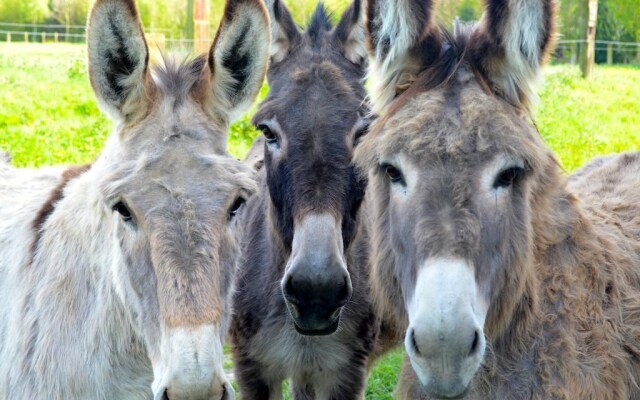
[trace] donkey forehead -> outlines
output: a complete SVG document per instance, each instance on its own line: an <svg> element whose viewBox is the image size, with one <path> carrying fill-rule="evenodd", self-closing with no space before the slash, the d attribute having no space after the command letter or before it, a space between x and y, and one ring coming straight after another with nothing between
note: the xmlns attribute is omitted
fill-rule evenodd
<svg viewBox="0 0 640 400"><path fill-rule="evenodd" d="M163 196L168 198L178 194L183 197L196 199L200 197L204 201L223 201L214 194L219 193L224 195L237 191L252 193L255 189L255 183L252 174L243 164L229 156L212 153L202 153L198 147L200 141L182 137L173 139L156 147L149 147L145 149L133 160L125 163L112 175L107 183L107 196L125 195L142 197L149 196L158 200Z"/></svg>
<svg viewBox="0 0 640 400"><path fill-rule="evenodd" d="M226 134L221 124L205 112L201 105L189 97L179 98L171 95L159 94L146 117L132 125L122 127L121 135L126 147L134 156L146 148L156 148L175 145L174 140L184 138L197 142L197 146L202 151L223 154L226 148Z"/></svg>
<svg viewBox="0 0 640 400"><path fill-rule="evenodd" d="M299 102L301 98L325 99L340 100L344 102L355 102L357 107L366 94L362 84L363 70L357 67L341 56L333 56L329 54L303 51L298 54L285 59L278 64L270 68L268 76L271 87L275 96L282 97L283 92L289 98L293 97ZM344 106L353 106L348 103Z"/></svg>
<svg viewBox="0 0 640 400"><path fill-rule="evenodd" d="M478 162L489 161L499 154L529 163L535 156L540 138L523 116L518 114L515 109L498 98L486 93L475 80L452 81L448 86L421 93L408 100L400 108L374 128L377 133L378 154L380 159L391 158L399 153L403 153L415 162L421 164L442 164L442 160L453 160L453 162Z"/></svg>

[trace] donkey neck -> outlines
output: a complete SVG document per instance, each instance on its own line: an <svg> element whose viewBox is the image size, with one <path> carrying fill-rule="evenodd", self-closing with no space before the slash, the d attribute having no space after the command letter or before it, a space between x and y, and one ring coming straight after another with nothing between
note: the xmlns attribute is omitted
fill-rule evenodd
<svg viewBox="0 0 640 400"><path fill-rule="evenodd" d="M58 377L74 378L89 383L93 381L98 382L106 375L118 376L130 385L132 380L141 381L145 379L127 377L126 373L138 373L142 376L152 376L142 371L149 368L149 361L144 356L144 345L134 330L131 320L118 296L118 288L114 287L111 266L119 262L118 254L110 244L114 242L111 214L107 213L99 195L98 181L104 167L103 161L99 159L89 171L69 182L51 214L42 225L39 241L27 274L34 293L25 300L25 310L33 315L27 316L37 320L40 343L47 343L36 350L48 354L35 354L34 358L43 357L68 360L64 365L74 366L74 371L50 371ZM86 364L88 360L86 376L76 366ZM75 334L71 335L60 335L61 329ZM149 382L140 382L140 387L149 388ZM134 360L128 359L133 351L138 357Z"/></svg>
<svg viewBox="0 0 640 400"><path fill-rule="evenodd" d="M618 285L621 279L619 268L626 263L618 256L625 251L605 243L616 236L597 227L581 203L566 187L566 178L554 177L546 195L540 196L539 201L533 203L533 257L527 267L531 272L523 294L515 303L517 304L505 333L493 340L485 371L492 380L502 381L504 386L514 386L518 380L529 380L528 387L547 385L546 378L560 380L559 376L572 376L576 379L587 379L593 371L583 365L572 361L573 351L578 353L591 351L592 341L588 335L580 335L576 332L590 332L595 321L618 317L607 313L607 304L617 301L608 298L604 295ZM607 344L614 352L616 331L604 329ZM520 372L535 370L539 371L524 378Z"/></svg>

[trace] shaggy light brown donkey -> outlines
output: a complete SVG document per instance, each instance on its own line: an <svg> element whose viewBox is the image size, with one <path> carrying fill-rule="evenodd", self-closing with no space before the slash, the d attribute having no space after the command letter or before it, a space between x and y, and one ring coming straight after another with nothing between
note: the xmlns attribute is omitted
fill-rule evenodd
<svg viewBox="0 0 640 400"><path fill-rule="evenodd" d="M252 103L264 79L269 51L268 15L260 0L229 0L215 41L208 55L180 64L167 63L151 69L144 35L134 0L96 0L89 18L88 33L89 77L100 106L117 125L94 165L77 168L18 169L0 161L0 400L64 399L231 400L235 396L223 369L223 346L230 316L231 288L239 249L238 213L243 201L257 189L251 170L226 152L228 124Z"/></svg>
<svg viewBox="0 0 640 400"><path fill-rule="evenodd" d="M448 34L434 23L432 1L419 0L389 1L369 0L367 7L373 99L382 116L356 150L356 161L367 172L370 184L365 202L370 207L373 260L372 283L380 310L406 331L405 346L415 375L406 369L400 398L549 399L619 399L640 398L637 382L640 363L640 153L630 153L595 161L568 180L531 122L532 86L552 46L555 3L551 0L489 0L480 24Z"/></svg>

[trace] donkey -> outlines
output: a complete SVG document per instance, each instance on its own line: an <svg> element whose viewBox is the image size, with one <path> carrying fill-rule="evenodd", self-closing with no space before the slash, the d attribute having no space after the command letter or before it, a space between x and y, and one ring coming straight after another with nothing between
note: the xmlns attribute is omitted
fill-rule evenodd
<svg viewBox="0 0 640 400"><path fill-rule="evenodd" d="M447 33L434 22L433 1L368 0L366 22L374 109L382 113L355 151L355 161L369 179L365 204L371 207L372 283L376 306L406 332L405 347L415 375L405 370L405 379L419 381L420 391L400 391L401 398L554 399L640 399L640 153L622 154L598 161L567 180L553 154L545 145L530 118L535 98L533 84L553 47L555 2L551 0L487 0L485 12L479 24Z"/></svg>
<svg viewBox="0 0 640 400"><path fill-rule="evenodd" d="M351 161L354 145L367 131L370 113L363 84L366 62L360 1L356 0L333 29L323 6L319 4L306 31L299 31L285 5L278 0L269 3L273 44L267 77L270 87L269 95L260 105L252 121L264 135L249 154L247 162L260 170L259 194L248 201L244 222L247 226L243 242L243 260L236 280L231 331L236 379L243 399L282 399L282 381L291 377L295 399L353 399L362 397L370 356L375 351L379 321L370 304L367 284L368 278L366 232L359 227L358 214L367 181L358 178ZM263 151L262 163L255 153L261 144Z"/></svg>
<svg viewBox="0 0 640 400"><path fill-rule="evenodd" d="M39 171L0 167L0 399L231 399L235 396L222 368L222 348L230 317L230 289L237 261L239 226L237 219L242 203L258 188L251 170L226 153L226 131L231 120L249 106L257 94L266 73L270 42L267 10L259 0L229 0L210 54L179 64L168 61L150 71L148 64L149 54L134 0L97 0L90 13L88 28L89 77L101 108L116 122L116 129L92 166L47 169Z"/></svg>

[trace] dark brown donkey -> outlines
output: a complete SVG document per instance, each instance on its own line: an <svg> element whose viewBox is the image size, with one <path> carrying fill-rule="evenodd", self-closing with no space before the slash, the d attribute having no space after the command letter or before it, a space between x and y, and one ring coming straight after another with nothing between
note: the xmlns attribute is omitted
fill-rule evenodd
<svg viewBox="0 0 640 400"><path fill-rule="evenodd" d="M353 244L365 233L358 228L357 217L366 183L358 179L351 162L354 144L368 127L364 86L365 58L359 0L346 11L338 25L333 30L322 4L318 7L306 32L300 33L282 2L276 1L269 5L274 43L268 75L270 91L254 118L254 123L264 134L264 165L261 172L260 194L248 203L245 223L248 230L244 245L245 258L238 275L231 335L234 347L235 371L241 394L246 399L281 399L283 379L292 378L295 399L353 399L362 397L370 353L374 350L378 322L370 306L367 285L366 247ZM256 165L255 156L250 156L252 165Z"/></svg>
<svg viewBox="0 0 640 400"><path fill-rule="evenodd" d="M398 315L397 323L406 329L405 346L414 372L430 398L521 399L640 399L640 152L614 156L597 161L567 180L562 174L555 156L544 144L531 121L532 85L552 47L555 4L553 0L486 0L486 11L479 24L447 35L434 22L432 2L421 0L393 1L369 0L367 10L374 103L385 115L376 121L356 150L355 161L369 173L366 204L373 212L372 259L376 298L387 315ZM412 400L423 396L410 392L399 393Z"/></svg>

